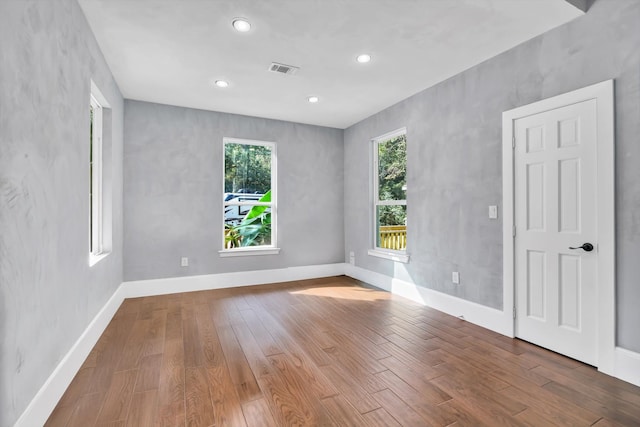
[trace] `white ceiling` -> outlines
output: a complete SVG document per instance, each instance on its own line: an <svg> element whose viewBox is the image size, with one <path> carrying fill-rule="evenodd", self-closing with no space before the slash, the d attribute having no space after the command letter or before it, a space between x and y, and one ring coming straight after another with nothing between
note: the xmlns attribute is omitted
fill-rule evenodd
<svg viewBox="0 0 640 427"><path fill-rule="evenodd" d="M531 38L581 15L580 11L563 0L173 0L78 0L125 98L188 107L284 120L340 128L345 128L391 105ZM272 61L302 67L296 75L283 75L266 71ZM232 18L245 16L253 25L250 33L238 33L231 26ZM372 62L360 65L354 60L359 53L371 53ZM216 79L227 79L231 85L223 90L212 85ZM320 96L320 103L311 104L305 99L311 95Z"/></svg>

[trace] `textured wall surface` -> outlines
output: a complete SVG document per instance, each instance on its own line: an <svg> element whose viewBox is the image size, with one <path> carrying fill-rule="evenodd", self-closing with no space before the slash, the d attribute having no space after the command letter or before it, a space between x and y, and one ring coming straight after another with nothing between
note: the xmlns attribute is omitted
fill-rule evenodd
<svg viewBox="0 0 640 427"><path fill-rule="evenodd" d="M492 307L502 308L502 222L487 219L487 205L501 204L501 112L610 78L616 79L617 289L618 345L640 353L639 311L640 191L640 3L636 0L597 0L585 16L523 44L342 131L292 123L123 100L76 0L0 0L0 427L13 424L66 353L123 279L123 227L125 280L144 279L341 262L354 250L357 265ZM278 142L279 255L238 258L219 258L222 209L222 138L226 136ZM410 264L404 265L369 256L371 221L369 214L370 138L404 126L408 127L409 173L408 184ZM88 267L88 106L90 78L95 81L112 106L112 134L108 190L113 194L113 253L93 267ZM462 286L450 284L453 270L461 272ZM182 269L178 264L182 255L190 257L190 266ZM123 171L123 131L126 139Z"/></svg>
<svg viewBox="0 0 640 427"><path fill-rule="evenodd" d="M124 217L125 221L124 280L134 280L264 269L342 262L344 254L343 211L343 134L342 130L126 100L125 105ZM223 136L277 142L278 188L278 246L282 249L278 255L221 258L217 252L221 249L222 231L222 146ZM180 267L181 256L189 256L189 267Z"/></svg>
<svg viewBox="0 0 640 427"><path fill-rule="evenodd" d="M488 219L488 206L502 202L501 141L501 113L507 110L608 79L615 79L616 115L617 303L618 345L640 352L640 312L637 308L640 297L638 254L640 250L640 68L640 2L633 0L597 0L586 15L568 24L544 34L389 108L345 130L345 251L355 251L357 266L415 282L420 285L499 309L502 305L502 221ZM370 138L404 126L408 129L408 249L412 260L407 266L368 256L371 236L371 221L365 214L369 209ZM451 271L460 271L462 285L451 284Z"/></svg>
<svg viewBox="0 0 640 427"><path fill-rule="evenodd" d="M1 0L0 5L0 426L10 426L14 423L61 360L122 281L122 154L123 100L76 0ZM105 155L112 165L113 217L113 253L92 268L88 265L89 241L89 178L88 111L90 91L90 78L94 80L112 107L112 152Z"/></svg>

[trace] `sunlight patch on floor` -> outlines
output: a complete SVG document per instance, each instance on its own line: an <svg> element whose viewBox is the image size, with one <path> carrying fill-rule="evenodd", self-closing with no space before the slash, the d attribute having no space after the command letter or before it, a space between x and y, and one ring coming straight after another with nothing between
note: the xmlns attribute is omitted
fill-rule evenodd
<svg viewBox="0 0 640 427"><path fill-rule="evenodd" d="M311 288L290 292L293 295L304 295L343 299L349 300L368 301L386 300L389 299L388 294L384 292L361 288L339 286L341 287L323 287Z"/></svg>

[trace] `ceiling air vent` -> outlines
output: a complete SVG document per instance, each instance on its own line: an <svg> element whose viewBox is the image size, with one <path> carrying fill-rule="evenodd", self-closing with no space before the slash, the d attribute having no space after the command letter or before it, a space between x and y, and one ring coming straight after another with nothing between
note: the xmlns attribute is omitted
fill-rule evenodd
<svg viewBox="0 0 640 427"><path fill-rule="evenodd" d="M296 73L299 69L299 67L292 66L274 62L272 62L269 68L269 71L277 73L287 74L291 75Z"/></svg>

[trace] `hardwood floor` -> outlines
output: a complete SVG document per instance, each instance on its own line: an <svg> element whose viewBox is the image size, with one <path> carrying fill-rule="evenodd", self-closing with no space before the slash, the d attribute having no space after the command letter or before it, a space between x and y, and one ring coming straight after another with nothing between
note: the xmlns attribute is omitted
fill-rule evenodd
<svg viewBox="0 0 640 427"><path fill-rule="evenodd" d="M187 293L125 300L47 422L48 426L399 426L477 426L516 425L539 426L640 425L640 388L601 374L591 367L519 340L514 340L382 291L365 288L347 277L321 279L262 286Z"/></svg>

